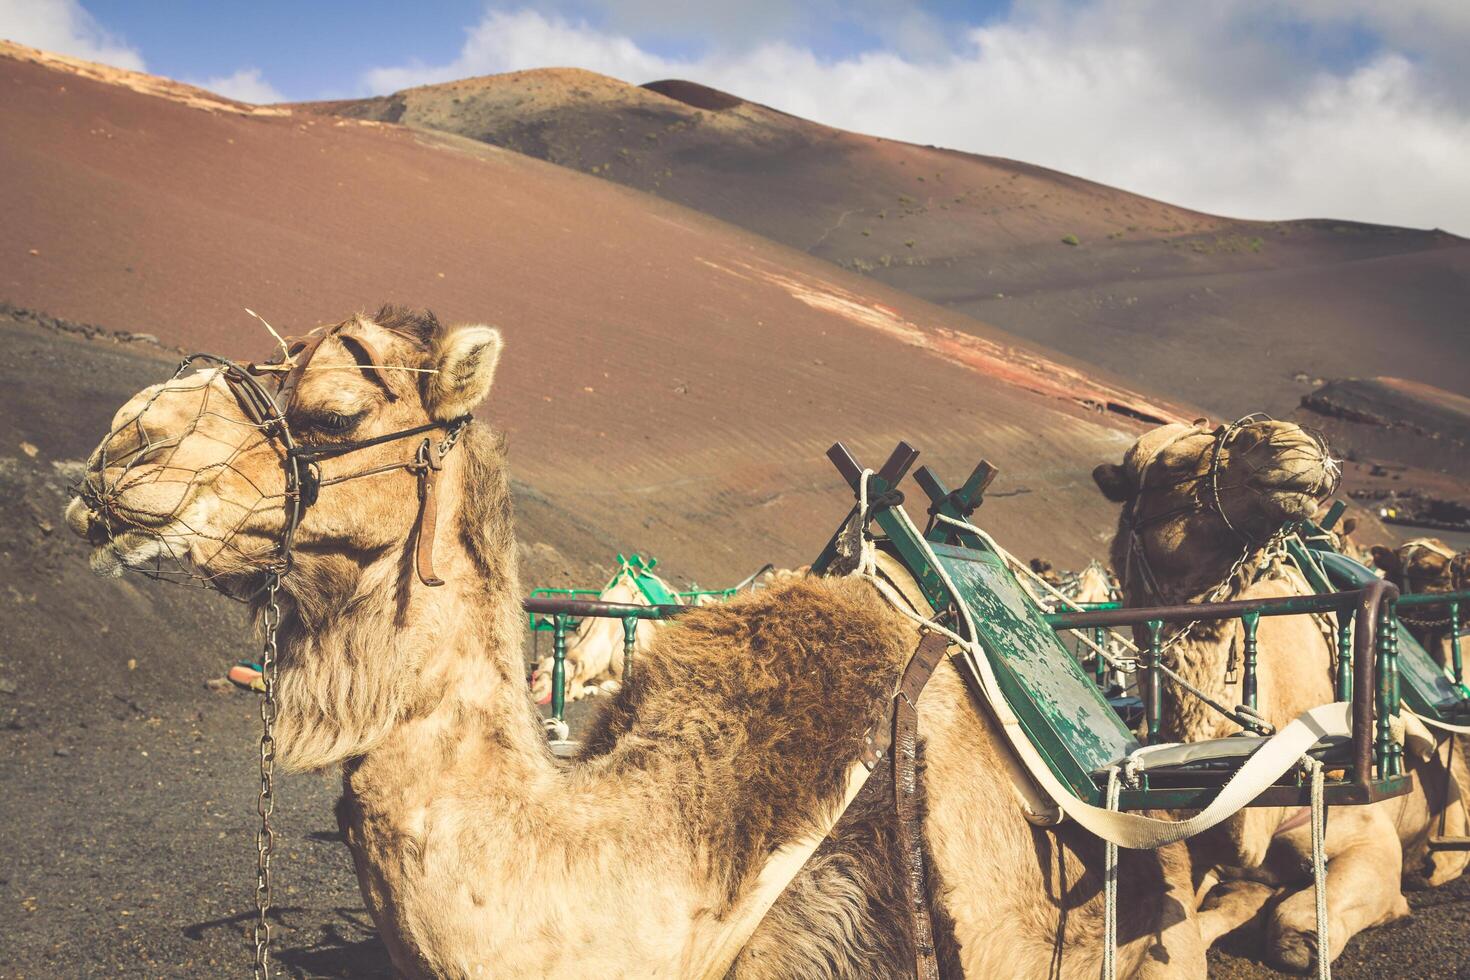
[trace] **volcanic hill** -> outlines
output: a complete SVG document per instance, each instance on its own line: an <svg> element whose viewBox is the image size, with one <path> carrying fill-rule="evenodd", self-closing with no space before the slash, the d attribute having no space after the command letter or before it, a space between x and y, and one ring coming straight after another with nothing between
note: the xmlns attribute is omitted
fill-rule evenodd
<svg viewBox="0 0 1470 980"><path fill-rule="evenodd" d="M1087 475L1095 462L1118 456L1146 420L1188 412L1096 376L1007 334L688 209L520 154L462 138L389 124L199 100L133 76L10 46L0 50L0 136L7 179L0 183L0 299L55 316L156 336L165 344L246 356L266 354L271 341L246 306L290 334L390 301L432 308L447 322L473 320L501 325L509 348L484 416L508 432L523 536L549 558L533 565L527 585L552 584L543 569L605 565L616 551L652 551L675 577L714 586L736 580L768 560L791 566L810 560L848 508L848 494L821 454L837 438L876 465L898 439L909 439L950 480L960 480L983 454L1003 471L981 518L1017 547L1069 565L1101 551L1114 517ZM45 450L48 434L39 428L25 437Z"/></svg>
<svg viewBox="0 0 1470 980"><path fill-rule="evenodd" d="M308 105L316 111L454 133L541 158L675 201L1129 378L1137 386L1233 416L1257 409L1285 415L1310 388L1301 378L1392 375L1465 393L1470 362L1463 310L1470 306L1470 242L1449 234L1330 220L1247 222L1199 213L1026 163L870 137L821 125L690 82L666 79L639 87L578 69L546 69L475 78L410 89L379 98Z"/></svg>

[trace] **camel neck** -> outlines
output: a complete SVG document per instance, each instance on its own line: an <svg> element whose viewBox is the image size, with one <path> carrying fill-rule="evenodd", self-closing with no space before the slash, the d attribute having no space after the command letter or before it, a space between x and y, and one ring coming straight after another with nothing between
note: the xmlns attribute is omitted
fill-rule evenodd
<svg viewBox="0 0 1470 980"><path fill-rule="evenodd" d="M437 624L432 633L406 642L435 644L434 650L425 652L413 694L406 699L395 721L362 755L364 769L411 773L432 782L453 771L473 772L477 780L522 784L555 771L538 716L530 696L520 653L521 614L517 595L509 590L455 589L452 583L434 590L425 602L413 604L408 614L413 621ZM396 650L389 655L401 661L411 658Z"/></svg>
<svg viewBox="0 0 1470 980"><path fill-rule="evenodd" d="M323 768L364 756L397 736L443 730L463 741L490 740L533 764L550 764L524 679L521 650L522 630L515 546L502 467L471 457L467 462L481 499L458 493L445 496L437 542L436 565L446 585L426 587L413 573L412 543L364 563L341 556L318 556L301 561L287 584L291 598L282 627L283 651L280 681L280 741L287 762L295 768ZM462 475L446 467L448 480Z"/></svg>
<svg viewBox="0 0 1470 980"><path fill-rule="evenodd" d="M1124 527L1119 530L1119 542L1125 553L1114 558L1117 567L1125 570L1123 585L1128 604L1133 606L1177 604L1204 600L1223 585L1242 556L1244 544L1222 526L1199 527L1197 516L1179 528L1170 526L1141 532L1134 538ZM1241 585L1232 581L1227 593L1210 601L1222 601Z"/></svg>

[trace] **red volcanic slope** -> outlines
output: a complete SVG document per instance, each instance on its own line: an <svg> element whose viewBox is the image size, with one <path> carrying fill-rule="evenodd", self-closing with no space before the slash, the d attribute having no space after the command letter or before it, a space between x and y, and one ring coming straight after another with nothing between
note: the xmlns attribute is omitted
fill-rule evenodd
<svg viewBox="0 0 1470 980"><path fill-rule="evenodd" d="M695 84L674 79L638 86L576 69L539 69L412 88L383 97L300 107L306 110L454 133L577 169L696 209L1115 373L1138 386L1236 416L1252 411L1288 412L1306 391L1293 377L1353 377L1392 374L1464 392L1470 352L1463 340L1464 310L1470 302L1470 242L1446 233L1333 221L1244 221L1204 214L1019 161L903 143L835 129Z"/></svg>
<svg viewBox="0 0 1470 980"><path fill-rule="evenodd" d="M984 517L1022 552L1043 551L1066 563L1099 552L1114 518L1086 475L1096 461L1118 455L1136 430L1131 420L1082 408L1077 397L1162 416L1173 410L1093 379L1002 333L678 206L484 144L376 123L256 110L145 85L137 76L91 67L92 78L35 51L0 48L0 140L5 178L0 184L0 299L77 320L156 334L166 342L244 354L264 352L269 338L243 311L248 305L289 333L391 300L435 309L445 321L481 320L502 326L509 349L486 415L509 432L526 537L586 560L633 548L655 551L670 570L715 585L768 559L796 564L812 556L846 509L846 496L821 453L839 437L872 460L906 437L955 480L983 454L1004 472Z"/></svg>

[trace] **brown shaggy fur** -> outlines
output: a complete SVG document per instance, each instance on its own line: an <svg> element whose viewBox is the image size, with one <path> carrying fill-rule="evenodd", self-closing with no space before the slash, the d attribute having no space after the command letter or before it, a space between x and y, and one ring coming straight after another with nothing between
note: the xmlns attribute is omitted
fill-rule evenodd
<svg viewBox="0 0 1470 980"><path fill-rule="evenodd" d="M811 579L749 594L730 603L693 609L656 640L626 693L617 698L587 749L590 756L612 753L613 768L691 767L668 781L676 790L682 816L693 838L713 842L721 878L733 894L767 853L810 830L810 813L842 791L850 763L861 753L863 736L878 719L915 642L913 629L874 600L872 587L860 581Z"/></svg>
<svg viewBox="0 0 1470 980"><path fill-rule="evenodd" d="M586 739L584 759L618 752L618 764L647 769L652 756L668 756L672 747L688 745L702 784L680 805L691 834L719 841L731 867L722 873L732 890L779 845L801 834L811 808L838 791L868 729L877 722L916 640L909 625L875 601L871 587L854 579L792 581L686 615L661 635L641 662L634 681L617 696ZM832 834L772 910L766 924L736 962L733 974L762 973L779 950L783 977L904 977L913 973L913 948L893 806L891 772L884 763L875 772ZM961 976L948 917L936 910L937 941L949 976ZM804 935L793 962L792 948L777 936ZM749 769L756 760L775 762L760 772ZM943 887L931 868L931 896ZM733 649L749 650L750 657L730 656Z"/></svg>

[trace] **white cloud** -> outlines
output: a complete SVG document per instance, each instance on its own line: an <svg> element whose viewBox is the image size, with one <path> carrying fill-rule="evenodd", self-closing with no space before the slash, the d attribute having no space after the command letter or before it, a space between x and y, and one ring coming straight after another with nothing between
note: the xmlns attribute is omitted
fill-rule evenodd
<svg viewBox="0 0 1470 980"><path fill-rule="evenodd" d="M779 39L682 59L660 56L614 30L539 12L491 10L470 30L458 56L448 64L378 67L363 75L364 88L377 93L473 75L548 66L578 66L637 83L664 77L688 78L828 124L867 133L1025 160L1201 210L1257 219L1321 216L1470 232L1470 103L1456 95L1470 87L1459 52L1470 49L1470 24L1462 0L1404 0L1390 13L1364 1L1299 0L1288 8L1268 0L1181 4L1166 0L1020 0L1006 19L956 34L950 55L922 59L880 50L830 60ZM1379 39L1350 56L1316 53L1310 33L1328 49L1358 31Z"/></svg>
<svg viewBox="0 0 1470 980"><path fill-rule="evenodd" d="M109 34L96 21L76 0L0 0L0 37L30 46L136 71L146 71L144 59L137 50Z"/></svg>
<svg viewBox="0 0 1470 980"><path fill-rule="evenodd" d="M265 104L286 101L285 96L263 78L260 68L249 67L241 69L230 75L213 77L202 81L188 80L188 83L237 101L254 104Z"/></svg>

